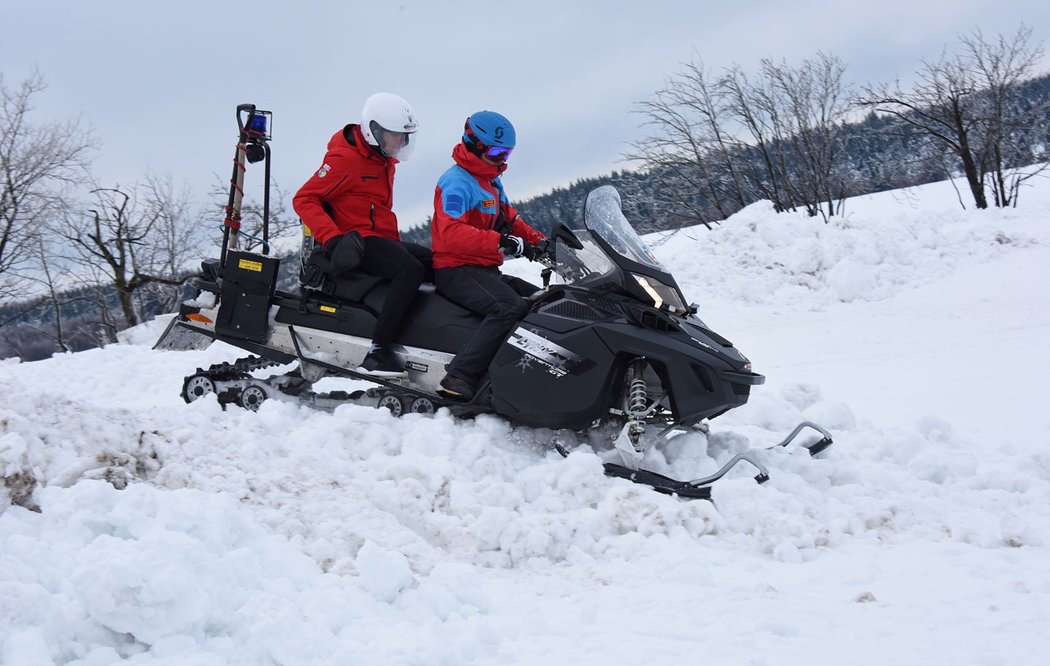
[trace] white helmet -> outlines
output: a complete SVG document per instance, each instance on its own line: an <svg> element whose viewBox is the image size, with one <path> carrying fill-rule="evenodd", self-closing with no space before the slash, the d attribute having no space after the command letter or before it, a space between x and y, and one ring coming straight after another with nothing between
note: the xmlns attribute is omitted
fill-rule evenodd
<svg viewBox="0 0 1050 666"><path fill-rule="evenodd" d="M365 139L370 145L378 147L385 156L402 161L407 160L414 148L415 141L411 137L419 129L414 112L408 102L399 96L391 93L375 93L366 100L361 113L361 130Z"/></svg>

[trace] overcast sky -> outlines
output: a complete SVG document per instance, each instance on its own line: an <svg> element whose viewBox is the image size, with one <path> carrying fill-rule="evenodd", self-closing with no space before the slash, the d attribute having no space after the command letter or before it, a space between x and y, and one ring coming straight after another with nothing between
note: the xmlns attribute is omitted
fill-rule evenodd
<svg viewBox="0 0 1050 666"><path fill-rule="evenodd" d="M425 0L375 1L71 0L0 0L0 72L11 89L37 67L48 85L34 117L41 121L80 114L94 129L101 146L93 170L106 186L130 184L150 172L187 182L202 197L217 177L227 183L236 139L235 106L248 101L273 112L274 177L291 194L319 167L329 136L347 122L357 122L364 98L376 91L396 92L412 103L422 124L416 154L399 168L394 200L403 228L421 223L432 207L434 182L449 164L466 115L488 108L506 114L517 127L519 144L504 180L511 199L521 199L619 168L628 143L642 135L634 109L687 61L699 59L713 72L737 62L751 72L763 56L797 62L821 50L838 56L848 65L847 79L861 84L910 77L923 58L934 59L960 35L980 26L986 35L1014 34L1023 20L1044 43L1050 24L1050 3L1045 0L740 0L728 3L699 0L478 2ZM261 168L249 169L248 188L261 187Z"/></svg>

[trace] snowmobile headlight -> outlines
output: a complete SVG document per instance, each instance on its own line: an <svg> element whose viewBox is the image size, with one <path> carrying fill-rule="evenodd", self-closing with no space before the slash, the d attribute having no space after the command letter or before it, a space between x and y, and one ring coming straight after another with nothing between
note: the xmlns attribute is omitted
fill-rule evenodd
<svg viewBox="0 0 1050 666"><path fill-rule="evenodd" d="M632 274L633 277L650 298L657 309L662 309L666 306L667 310L673 314L684 314L688 309L675 289L651 277L636 274Z"/></svg>

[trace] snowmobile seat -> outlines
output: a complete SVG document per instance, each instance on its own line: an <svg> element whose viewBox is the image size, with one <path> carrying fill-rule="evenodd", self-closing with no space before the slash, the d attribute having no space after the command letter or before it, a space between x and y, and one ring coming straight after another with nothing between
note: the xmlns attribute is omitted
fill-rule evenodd
<svg viewBox="0 0 1050 666"><path fill-rule="evenodd" d="M278 322L336 332L370 339L379 313L382 309L389 284L388 280L358 272L343 274L338 280L327 280L325 286L332 284L332 288L319 290L303 289L301 295L281 294L286 297L276 317ZM430 283L423 283L401 330L397 341L402 344L451 353L457 353L480 324L482 317L450 301L437 292L436 287Z"/></svg>

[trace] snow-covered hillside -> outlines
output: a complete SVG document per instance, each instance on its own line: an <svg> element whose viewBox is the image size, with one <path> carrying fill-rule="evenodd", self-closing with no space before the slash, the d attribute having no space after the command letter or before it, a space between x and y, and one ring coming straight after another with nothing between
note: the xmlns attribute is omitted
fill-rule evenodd
<svg viewBox="0 0 1050 666"><path fill-rule="evenodd" d="M768 378L746 406L713 421L709 439L694 433L673 438L652 460L683 479L703 476L743 449L773 444L804 418L833 430L836 444L818 459L780 449L764 455L773 479L759 486L742 470L715 487L715 502L683 501L602 475L600 459L585 448L564 459L546 448L552 433L514 427L491 416L460 423L446 413L395 419L385 411L347 405L330 414L270 401L257 413L221 409L212 396L186 406L178 396L182 378L195 369L243 355L224 344L193 352L151 351L163 321L128 332L122 344L33 363L1 361L0 365L0 665L212 664L650 664L668 660L725 664L1043 664L1050 645L1050 269L1050 180L1024 190L1019 210L962 211L948 183L850 200L846 216L829 224L752 205L711 232L696 228L651 237L656 255L672 270L709 325L733 341ZM531 276L534 266L513 261L507 272Z"/></svg>

